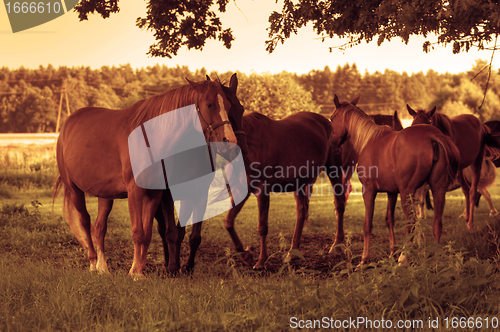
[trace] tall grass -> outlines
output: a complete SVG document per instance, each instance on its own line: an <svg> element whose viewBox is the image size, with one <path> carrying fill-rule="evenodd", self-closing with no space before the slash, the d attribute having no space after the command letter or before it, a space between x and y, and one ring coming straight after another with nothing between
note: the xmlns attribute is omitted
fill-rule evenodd
<svg viewBox="0 0 500 332"><path fill-rule="evenodd" d="M51 144L47 145L10 146L0 147L0 198L11 198L21 191L37 191L42 195L47 196L51 194L49 189L53 184L57 173L57 166L55 158L55 146Z"/></svg>
<svg viewBox="0 0 500 332"><path fill-rule="evenodd" d="M489 318L498 317L500 305L500 283L498 270L500 259L500 228L496 219L487 219L487 208L477 210L477 229L472 233L467 231L464 223L449 215L459 215L463 207L458 200L448 200L444 218L445 234L441 245L434 244L429 221L418 220L414 227L413 242L403 235L405 226L401 221L401 211L397 212L399 252L408 253L409 263L401 265L387 255L388 247L387 232L382 217L386 207L382 196L377 200L374 228L375 239L372 252L381 251L363 268L358 270L364 209L362 200L351 197L346 212L347 243L338 247L341 253L336 256L325 254L334 233L332 195L319 195L312 197L309 226L304 230L304 237L329 234L324 244L304 243L301 249L306 260L317 259L333 262L323 273L306 266L302 261L284 262L295 222L294 198L286 195L271 197L269 232L270 261L278 262L279 269L260 272L244 267L232 249L221 216L204 223L202 244L193 276L163 277L163 254L159 237L154 235L148 256L147 281L134 282L126 275L132 261L132 246L126 201L117 201L110 216L106 245L106 256L111 272L108 276L89 272L86 255L62 219L59 201L52 216L48 197L37 197L33 188L49 189L47 183L36 184L30 179L29 184L18 187L7 184L17 196L0 202L0 331L285 331L299 324L304 327L322 327L344 321L364 319L366 323L355 325L361 330L380 330L373 322L383 319L395 325L400 320L414 324L413 330L431 330L428 323L437 319L438 325L433 331L449 331L451 318ZM257 244L257 203L252 197L237 219L236 228L245 244ZM88 197L87 203L91 216L96 217L96 200ZM23 166L18 169L26 173L43 171ZM306 250L314 246L321 249L316 254ZM490 190L494 198L500 190L496 187ZM188 248L184 243L182 250L184 255ZM341 327L334 330L349 330Z"/></svg>

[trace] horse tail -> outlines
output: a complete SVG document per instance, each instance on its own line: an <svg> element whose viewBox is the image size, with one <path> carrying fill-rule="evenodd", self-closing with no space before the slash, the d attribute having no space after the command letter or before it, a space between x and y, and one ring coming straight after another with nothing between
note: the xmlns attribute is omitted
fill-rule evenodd
<svg viewBox="0 0 500 332"><path fill-rule="evenodd" d="M425 200L426 208L429 210L433 210L432 202L431 201L430 196L430 192L431 191L427 190L425 196Z"/></svg>
<svg viewBox="0 0 500 332"><path fill-rule="evenodd" d="M459 171L460 153L458 149L451 139L447 136L443 135L438 136L433 138L432 142L434 153L434 161L438 161L442 156L447 161L447 166L446 173L448 177L450 183L455 180L458 172ZM442 150L443 156L440 155Z"/></svg>
<svg viewBox="0 0 500 332"><path fill-rule="evenodd" d="M75 222L74 213L75 209L71 199L70 193L65 186L59 173L54 184L52 195L52 213L54 216L54 204L60 190L63 189L63 212L64 218L68 224L70 228L83 248L86 249L88 248L87 241L87 237L79 221Z"/></svg>

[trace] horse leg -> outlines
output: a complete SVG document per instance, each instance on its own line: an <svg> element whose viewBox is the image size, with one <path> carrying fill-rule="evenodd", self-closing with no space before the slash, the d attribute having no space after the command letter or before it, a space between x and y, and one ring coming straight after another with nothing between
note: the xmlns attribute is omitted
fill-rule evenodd
<svg viewBox="0 0 500 332"><path fill-rule="evenodd" d="M470 212L467 226L470 231L474 228L474 213L475 203L477 202L478 194L478 184L480 177L482 164L483 162L484 149L481 150L478 156L471 165L472 176L471 180L471 184L469 194L469 200Z"/></svg>
<svg viewBox="0 0 500 332"><path fill-rule="evenodd" d="M192 225L191 232L189 239L189 245L190 249L188 258L186 263L182 269L183 272L192 273L195 265L195 261L196 253L202 240L201 235L202 224L203 218L205 214L207 205L208 193L198 201L194 207L193 214L193 220L194 224Z"/></svg>
<svg viewBox="0 0 500 332"><path fill-rule="evenodd" d="M414 228L413 224L417 221L416 218L417 216L414 210L414 204L415 200L414 198L416 189L413 192L410 190L401 190L400 193L403 212L404 212L406 221L411 224L406 227L406 236L413 232ZM399 264L403 264L407 262L407 256L402 252L398 260ZM410 217L413 217L413 220L410 220ZM413 209L413 213L411 213L412 211Z"/></svg>
<svg viewBox="0 0 500 332"><path fill-rule="evenodd" d="M162 191L149 192L149 196L143 189L137 187L132 190L129 190L128 200L130 216L132 227L132 239L134 246L134 256L132 266L128 274L135 279L144 279L143 270L145 268L148 249L151 241L153 219L162 195Z"/></svg>
<svg viewBox="0 0 500 332"><path fill-rule="evenodd" d="M260 244L261 250L258 262L254 267L254 269L261 269L265 268L265 264L268 257L267 243L268 225L268 215L269 211L270 197L268 193L262 191L256 195L258 203L259 215L259 220L258 231L260 238Z"/></svg>
<svg viewBox="0 0 500 332"><path fill-rule="evenodd" d="M364 236L364 247L361 261L360 265L365 264L369 256L369 251L370 239L372 231L372 226L374 210L374 206L375 200L377 193L373 188L365 188L365 192L363 194L364 203L365 207L365 211L364 230L363 228Z"/></svg>
<svg viewBox="0 0 500 332"><path fill-rule="evenodd" d="M290 251L294 249L299 250L300 246L302 233L304 225L307 219L309 206L309 193L310 195L312 185L307 185L306 191L299 189L293 193L296 201L296 214L297 216L296 223ZM295 256L289 253L288 256L290 258L294 258Z"/></svg>
<svg viewBox="0 0 500 332"><path fill-rule="evenodd" d="M458 176L460 185L465 198L465 209L463 213L460 217L464 218L466 222L469 220L470 210L470 203L469 205L470 199L470 195L469 197L470 190L470 186L467 181L464 177L461 171L460 171Z"/></svg>
<svg viewBox="0 0 500 332"><path fill-rule="evenodd" d="M179 263L180 265L180 260L181 246L186 234L186 227L181 225L180 219L187 223L190 217L194 218L193 214L194 206L193 202L190 200L182 200L181 203L180 209L178 212L179 223L177 225L177 240L176 245L177 255L179 259Z"/></svg>
<svg viewBox="0 0 500 332"><path fill-rule="evenodd" d="M434 209L433 232L436 243L439 243L442 232L442 215L444 211L445 204L445 200L447 184L443 186L439 187L435 185L431 185L432 191L433 193Z"/></svg>
<svg viewBox="0 0 500 332"><path fill-rule="evenodd" d="M394 230L395 218L394 214L398 196L398 195L397 191L396 193L387 193L388 197L388 201L386 214L385 218L386 222L386 224L389 230L390 242L390 247L391 251L390 256L392 257L395 251L395 239Z"/></svg>
<svg viewBox="0 0 500 332"><path fill-rule="evenodd" d="M161 238L164 254L164 267L167 268L169 260L168 251L168 244L166 240L166 223L161 205L160 203L155 214L155 219L157 220L158 224L158 232Z"/></svg>
<svg viewBox="0 0 500 332"><path fill-rule="evenodd" d="M177 227L175 221L175 211L174 202L169 189L165 189L162 194L161 199L162 216L166 219L166 226L164 230L160 230L160 222L159 225L159 232L163 233L165 237L165 243L168 250L168 257L165 251L165 257L166 272L171 274L179 272L180 262L180 252L178 249L179 244L178 239L178 234L181 227Z"/></svg>
<svg viewBox="0 0 500 332"><path fill-rule="evenodd" d="M201 235L202 223L201 221L192 225L191 231L189 239L189 245L190 249L188 258L186 264L182 267L182 271L189 274L193 271L195 264L195 259L196 253L198 248L201 243Z"/></svg>
<svg viewBox="0 0 500 332"><path fill-rule="evenodd" d="M349 172L349 167L347 173L342 177L336 175L335 172L329 173L330 167L327 167L327 171L332 187L334 198L335 211L337 222L337 228L334 241L328 253L332 254L335 250L336 246L343 243L345 238L343 225L345 208L348 195L349 195L349 190L348 185L353 172ZM341 190L338 191L337 189L340 184Z"/></svg>
<svg viewBox="0 0 500 332"><path fill-rule="evenodd" d="M421 219L426 219L426 214L424 204L425 197L428 191L425 187L424 189L425 184L424 186L418 189L415 193L415 198L417 206L417 210L416 213L418 218Z"/></svg>
<svg viewBox="0 0 500 332"><path fill-rule="evenodd" d="M489 209L489 216L492 217L498 215L498 211L495 208L492 202L490 193L489 192L486 188L480 188L479 191L484 197L486 199Z"/></svg>
<svg viewBox="0 0 500 332"><path fill-rule="evenodd" d="M164 254L164 266L167 272L169 270L168 268L170 259L169 258L169 247L167 239L167 226L163 210L162 205L159 205L157 209L155 214L155 218L158 223L158 232L161 238ZM175 240L175 244L177 251L174 251L177 253L178 261L180 261L180 246L183 240L185 233L185 227L181 227L179 223L177 226L177 239ZM184 205L181 205L181 212L182 210ZM172 272L177 272L175 271L169 271Z"/></svg>
<svg viewBox="0 0 500 332"><path fill-rule="evenodd" d="M108 269L104 253L104 239L106 234L107 228L107 219L112 208L113 204L113 200L100 198L98 200L98 216L92 231L96 241L95 245L97 252L97 261L96 268L98 272L108 273Z"/></svg>
<svg viewBox="0 0 500 332"><path fill-rule="evenodd" d="M233 208L229 210L225 218L224 223L225 227L229 234L233 242L236 251L241 253L240 257L245 265L250 266L253 262L253 249L248 250L244 250L243 244L241 242L235 230L234 225L235 220L237 216L243 207L245 203L250 196L249 193L242 201Z"/></svg>
<svg viewBox="0 0 500 332"><path fill-rule="evenodd" d="M85 193L78 188L72 186L66 189L69 193L72 205L73 205L77 212L79 220L79 224L74 224L72 218L71 211L68 211L69 215L69 219L70 227L75 234L79 239L82 246L86 246L88 250L88 258L90 262L90 271L96 271L97 261L97 254L94 247L92 238L91 233L91 218L86 208ZM80 233L83 231L83 234ZM80 241L80 237L82 238Z"/></svg>

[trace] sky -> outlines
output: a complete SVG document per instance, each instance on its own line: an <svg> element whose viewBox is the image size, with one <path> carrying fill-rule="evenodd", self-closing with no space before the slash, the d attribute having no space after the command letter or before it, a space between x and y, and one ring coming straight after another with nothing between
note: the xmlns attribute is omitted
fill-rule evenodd
<svg viewBox="0 0 500 332"><path fill-rule="evenodd" d="M88 21L79 22L77 14L71 11L62 16L44 24L21 32L12 33L5 6L0 6L0 66L34 68L51 64L55 66L89 66L95 69L104 65L113 66L130 63L134 69L159 64L171 67L186 66L193 71L204 67L207 71L257 73L279 73L283 71L300 74L328 66L333 70L339 65L355 63L362 74L366 71L371 73L388 69L409 74L432 69L440 73L458 73L470 70L478 58L489 61L492 51L479 51L475 49L456 55L452 53L451 47L436 46L435 50L427 54L422 51L423 37L412 37L408 46L396 39L377 47L376 42L359 45L341 52L337 48L330 52L330 47L342 45L345 39L327 39L323 43L308 25L269 55L265 50L269 13L281 10L281 4L271 0L239 0L230 2L226 13L221 16L224 27L231 27L236 38L230 50L226 49L221 42L209 40L202 51L182 49L174 58L151 58L146 53L154 41L153 32L140 30L135 24L136 18L146 16L146 0L121 0L119 4L121 12L103 20L100 15L91 15ZM500 58L493 60L493 68L497 70L500 66Z"/></svg>

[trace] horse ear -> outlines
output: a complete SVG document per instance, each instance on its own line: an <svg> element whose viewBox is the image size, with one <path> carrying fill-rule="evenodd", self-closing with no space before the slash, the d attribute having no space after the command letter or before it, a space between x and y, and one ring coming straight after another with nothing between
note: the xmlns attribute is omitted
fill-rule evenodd
<svg viewBox="0 0 500 332"><path fill-rule="evenodd" d="M415 117L417 114L407 103L406 107L407 105L407 109L409 113L412 117Z"/></svg>
<svg viewBox="0 0 500 332"><path fill-rule="evenodd" d="M351 101L351 104L355 106L356 106L359 101L360 97L359 93L358 96Z"/></svg>
<svg viewBox="0 0 500 332"><path fill-rule="evenodd" d="M430 118L431 117L432 117L436 111L436 106L434 106L433 109L428 112Z"/></svg>
<svg viewBox="0 0 500 332"><path fill-rule="evenodd" d="M231 92L231 93L236 94L237 87L238 85L238 81L236 73L234 73L231 77L230 81L229 88Z"/></svg>
<svg viewBox="0 0 500 332"><path fill-rule="evenodd" d="M340 108L340 103L337 95L335 93L334 99L334 103L336 107L336 108Z"/></svg>
<svg viewBox="0 0 500 332"><path fill-rule="evenodd" d="M207 81L211 81L210 77L209 77L207 73L206 77Z"/></svg>
<svg viewBox="0 0 500 332"><path fill-rule="evenodd" d="M197 86L197 84L196 83L191 81L187 78L185 78L185 79L189 84L192 88L196 88Z"/></svg>

